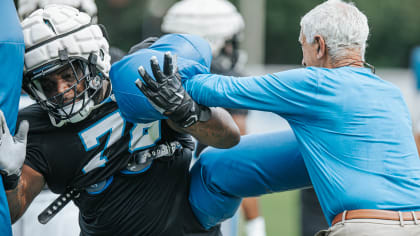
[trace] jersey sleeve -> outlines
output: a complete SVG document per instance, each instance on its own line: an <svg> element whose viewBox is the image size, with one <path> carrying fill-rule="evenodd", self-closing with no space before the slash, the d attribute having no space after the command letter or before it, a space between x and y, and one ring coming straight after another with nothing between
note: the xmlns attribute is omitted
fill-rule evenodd
<svg viewBox="0 0 420 236"><path fill-rule="evenodd" d="M26 166L27 165L36 171L40 173L45 177L48 176L49 172L48 163L42 152L39 148L39 145L33 143L32 144L30 140L28 140L27 148L27 152L25 162Z"/></svg>
<svg viewBox="0 0 420 236"><path fill-rule="evenodd" d="M211 74L205 74L197 75L190 79L184 82L184 86L193 99L199 103L208 106L216 106L228 108L235 108L267 111L276 113L285 116L289 115L293 116L297 115L301 115L308 111L306 108L317 105L317 96L318 84L316 72L310 69L298 69L260 76L242 77L236 77Z"/></svg>
<svg viewBox="0 0 420 236"><path fill-rule="evenodd" d="M45 177L49 174L48 161L45 155L45 149L51 147L44 143L45 139L43 135L43 131L51 129L50 128L49 120L47 115L38 104L33 104L19 111L17 122L21 122L26 119L29 123L29 128L26 153L25 164L41 174Z"/></svg>

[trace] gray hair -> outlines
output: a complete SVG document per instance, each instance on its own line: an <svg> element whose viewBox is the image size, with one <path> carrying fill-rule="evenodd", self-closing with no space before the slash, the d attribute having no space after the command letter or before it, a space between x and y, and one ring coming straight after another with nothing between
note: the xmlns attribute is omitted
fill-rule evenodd
<svg viewBox="0 0 420 236"><path fill-rule="evenodd" d="M369 29L367 17L351 3L346 3L340 0L329 0L317 6L302 17L300 24L301 28L301 34L305 35L307 43L314 43L314 38L317 34L323 37L329 50L329 54L334 62L345 56L351 51L359 51L363 61L367 44L366 43L369 33Z"/></svg>

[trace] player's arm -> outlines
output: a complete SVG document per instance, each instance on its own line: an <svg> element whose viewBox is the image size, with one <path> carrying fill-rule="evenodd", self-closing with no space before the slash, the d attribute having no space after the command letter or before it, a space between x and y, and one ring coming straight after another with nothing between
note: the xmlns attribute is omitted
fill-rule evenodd
<svg viewBox="0 0 420 236"><path fill-rule="evenodd" d="M33 169L27 165L23 165L22 169L22 173L19 181L17 187L11 190L6 191L12 223L16 222L23 214L32 201L40 192L45 184L44 176L38 172Z"/></svg>
<svg viewBox="0 0 420 236"><path fill-rule="evenodd" d="M136 84L143 94L147 97L149 101L154 107L158 111L169 118L168 124L177 131L190 133L202 143L220 148L228 148L238 144L240 137L239 130L230 115L224 110L217 108L210 108L197 104L186 92L183 87L179 76L176 71L176 67L172 62L172 55L169 53L165 53L163 71L161 72L158 61L154 56L151 60L151 65L153 74L156 80L152 79L142 66L139 67L139 74L144 79L143 83L139 78L136 82Z"/></svg>
<svg viewBox="0 0 420 236"><path fill-rule="evenodd" d="M197 122L190 126L185 128L170 120L167 121L170 127L179 132L184 133L188 133L194 136L201 143L219 148L229 148L235 145L239 142L240 138L240 132L229 113L225 110L221 108L210 108L211 112L211 117L208 121L204 122Z"/></svg>

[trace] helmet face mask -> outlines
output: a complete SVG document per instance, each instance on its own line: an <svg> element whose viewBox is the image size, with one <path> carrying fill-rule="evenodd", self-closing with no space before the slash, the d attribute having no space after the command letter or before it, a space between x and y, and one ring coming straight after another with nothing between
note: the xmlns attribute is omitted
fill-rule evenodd
<svg viewBox="0 0 420 236"><path fill-rule="evenodd" d="M233 70L238 71L242 70L244 65L246 64L247 56L246 52L239 48L239 35L235 34L231 39L226 40L224 44L220 50L217 54L213 55L212 64L212 73L225 73Z"/></svg>
<svg viewBox="0 0 420 236"><path fill-rule="evenodd" d="M80 12L74 8L62 5L51 5L38 10L22 21L22 25L26 47L24 68L23 89L40 104L42 108L48 112L53 125L59 127L69 122L74 123L84 119L102 102L105 97L110 95L111 86L105 86L110 68L110 59L108 42L101 27L91 23L91 19L87 14Z"/></svg>
<svg viewBox="0 0 420 236"><path fill-rule="evenodd" d="M82 59L77 59L74 58L63 61L52 62L41 67L25 73L23 83L24 90L40 104L42 108L48 112L50 116L57 121L70 120L75 116L79 114L92 104L97 104L102 97L103 81L104 79L102 74L92 74L89 64ZM59 91L59 87L64 88Z"/></svg>

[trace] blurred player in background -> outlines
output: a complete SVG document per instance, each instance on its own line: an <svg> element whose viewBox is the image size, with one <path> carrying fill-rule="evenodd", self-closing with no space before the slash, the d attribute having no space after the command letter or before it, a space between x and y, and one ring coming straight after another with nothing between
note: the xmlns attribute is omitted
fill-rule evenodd
<svg viewBox="0 0 420 236"><path fill-rule="evenodd" d="M184 33L198 35L206 39L210 44L213 56L212 60L211 69L212 73L227 75L239 76L243 75L242 71L246 62L246 53L239 49L239 44L245 24L242 17L233 4L226 0L182 0L173 5L167 12L163 19L161 28L164 33ZM245 198L242 203L242 208L246 222L246 231L248 236L262 236L266 235L264 218L260 216L257 198ZM232 109L228 109L240 129L242 135L246 134L246 121L248 110ZM236 216L222 224L222 230L225 236L237 235L238 231L238 213ZM198 143L195 155L198 156L206 146Z"/></svg>

